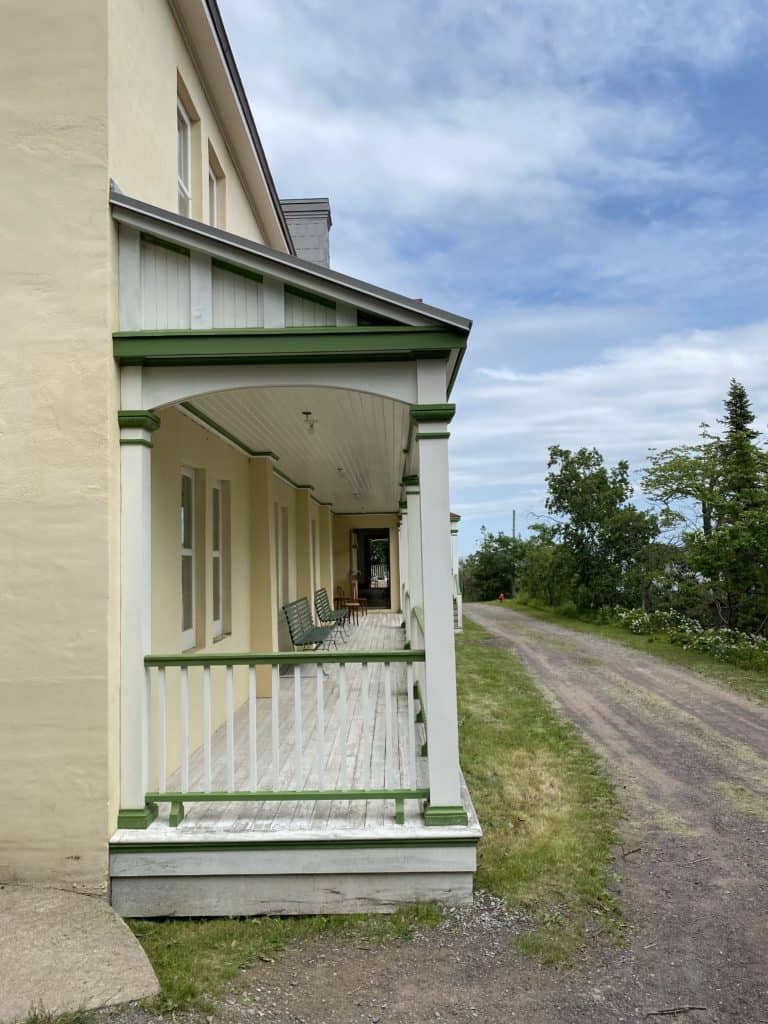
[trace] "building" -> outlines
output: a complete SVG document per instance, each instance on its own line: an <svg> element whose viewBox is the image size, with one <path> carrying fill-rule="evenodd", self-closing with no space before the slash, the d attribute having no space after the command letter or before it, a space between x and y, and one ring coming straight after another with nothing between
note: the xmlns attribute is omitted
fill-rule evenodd
<svg viewBox="0 0 768 1024"><path fill-rule="evenodd" d="M4 660L0 725L0 878L98 886L109 882L114 905L125 915L218 914L390 908L415 899L465 900L469 896L479 829L459 769L452 608L456 601L448 501L449 398L471 327L467 319L332 271L328 265L329 203L323 199L279 201L215 0L80 0L42 7L15 0L5 8L3 273L4 305L2 522ZM368 594L368 611L337 646L321 654L294 653L281 606L320 589Z"/></svg>

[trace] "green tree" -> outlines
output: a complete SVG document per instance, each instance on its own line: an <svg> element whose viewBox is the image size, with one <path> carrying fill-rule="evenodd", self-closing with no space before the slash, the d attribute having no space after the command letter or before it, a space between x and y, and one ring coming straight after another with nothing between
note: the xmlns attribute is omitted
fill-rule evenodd
<svg viewBox="0 0 768 1024"><path fill-rule="evenodd" d="M602 455L595 449L582 448L575 452L553 445L549 450L546 509L555 519L552 536L561 542L570 580L573 599L579 609L594 609L613 604L631 606L641 602L649 567L648 562L649 546L658 534L658 523L654 515L638 509L628 501L632 495L628 463L622 460L614 468L605 467Z"/></svg>
<svg viewBox="0 0 768 1024"><path fill-rule="evenodd" d="M682 446L653 454L643 480L646 492L661 504L666 523L684 526L682 538L687 566L701 580L701 619L711 616L720 625L764 633L768 616L768 454L754 425L755 417L746 389L741 383L731 379L719 435L712 433L707 425L702 425L698 445Z"/></svg>
<svg viewBox="0 0 768 1024"><path fill-rule="evenodd" d="M462 591L468 600L489 600L496 597L502 592L509 597L514 594L518 579L525 556L526 545L524 541L501 532L495 534L481 527L481 544L477 550L462 561L461 570Z"/></svg>

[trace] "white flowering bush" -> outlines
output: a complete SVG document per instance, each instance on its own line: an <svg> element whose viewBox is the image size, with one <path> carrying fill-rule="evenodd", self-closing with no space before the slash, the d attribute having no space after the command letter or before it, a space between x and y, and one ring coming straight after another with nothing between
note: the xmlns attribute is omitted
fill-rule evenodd
<svg viewBox="0 0 768 1024"><path fill-rule="evenodd" d="M672 610L647 612L641 609L625 609L617 608L614 612L616 622L636 635L660 635L683 648L704 653L719 661L751 669L768 669L768 638L727 628L709 628L677 611Z"/></svg>

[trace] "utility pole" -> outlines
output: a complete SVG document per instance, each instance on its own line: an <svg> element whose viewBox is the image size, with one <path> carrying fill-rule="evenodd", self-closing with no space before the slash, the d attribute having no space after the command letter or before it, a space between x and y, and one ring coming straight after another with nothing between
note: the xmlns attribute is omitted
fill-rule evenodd
<svg viewBox="0 0 768 1024"><path fill-rule="evenodd" d="M513 509L512 514L512 534L513 540L516 536L516 511L517 510Z"/></svg>

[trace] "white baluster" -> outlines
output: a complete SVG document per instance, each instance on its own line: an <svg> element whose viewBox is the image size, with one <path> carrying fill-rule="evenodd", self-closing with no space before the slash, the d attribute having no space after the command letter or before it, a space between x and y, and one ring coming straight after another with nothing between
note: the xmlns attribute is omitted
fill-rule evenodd
<svg viewBox="0 0 768 1024"><path fill-rule="evenodd" d="M279 789L279 776L280 772L279 755L280 732L279 721L280 677L280 665L272 665L271 724L272 758L272 789L275 791Z"/></svg>
<svg viewBox="0 0 768 1024"><path fill-rule="evenodd" d="M167 785L166 720L166 672L165 667L160 667L158 674L158 784L160 792L165 792Z"/></svg>
<svg viewBox="0 0 768 1024"><path fill-rule="evenodd" d="M392 710L391 704L392 698L391 664L385 661L384 668L384 694L385 716L385 760L384 783L385 788L392 786L393 766L393 743Z"/></svg>
<svg viewBox="0 0 768 1024"><path fill-rule="evenodd" d="M227 665L226 672L226 737L227 759L227 792L233 792L235 788L234 734L234 670L232 665Z"/></svg>
<svg viewBox="0 0 768 1024"><path fill-rule="evenodd" d="M211 792L212 786L212 723L211 700L211 669L209 665L205 665L203 671L203 754L204 792Z"/></svg>
<svg viewBox="0 0 768 1024"><path fill-rule="evenodd" d="M407 696L408 700L407 725L407 741L409 784L412 788L416 786L416 732L414 690L415 682L413 664L408 662L407 671Z"/></svg>
<svg viewBox="0 0 768 1024"><path fill-rule="evenodd" d="M324 769L325 753L324 698L323 665L319 663L316 667L316 690L317 712L317 766L318 790L324 790Z"/></svg>
<svg viewBox="0 0 768 1024"><path fill-rule="evenodd" d="M181 790L186 793L189 789L189 699L188 670L187 666L182 666L180 673L180 702L181 724Z"/></svg>
<svg viewBox="0 0 768 1024"><path fill-rule="evenodd" d="M294 665L294 733L295 755L295 789L300 791L303 787L303 749L302 693L301 674L301 665Z"/></svg>
<svg viewBox="0 0 768 1024"><path fill-rule="evenodd" d="M363 726L361 738L361 751L363 758L363 763L361 777L361 788L368 788L370 772L370 765L373 749L373 729L370 717L370 665L366 661L363 665Z"/></svg>
<svg viewBox="0 0 768 1024"><path fill-rule="evenodd" d="M342 663L339 668L339 697L340 719L340 745L342 770L341 774L342 788L349 788L349 774L347 754L348 732L347 680L346 669L346 664Z"/></svg>
<svg viewBox="0 0 768 1024"><path fill-rule="evenodd" d="M250 777L249 788L254 792L257 788L257 777L258 773L257 760L257 724L256 685L256 665L249 665L249 749Z"/></svg>
<svg viewBox="0 0 768 1024"><path fill-rule="evenodd" d="M142 789L145 794L149 789L151 750L151 668L145 667L145 682L144 701L142 721L143 750L142 771Z"/></svg>

